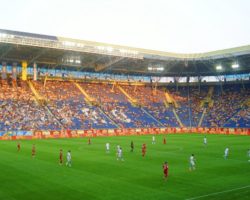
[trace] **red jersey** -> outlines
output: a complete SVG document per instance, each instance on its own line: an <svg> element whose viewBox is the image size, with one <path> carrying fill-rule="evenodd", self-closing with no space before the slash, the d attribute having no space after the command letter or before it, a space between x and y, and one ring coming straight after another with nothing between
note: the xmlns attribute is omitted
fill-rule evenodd
<svg viewBox="0 0 250 200"><path fill-rule="evenodd" d="M61 150L59 156L60 163L64 162L63 161L63 152Z"/></svg>
<svg viewBox="0 0 250 200"><path fill-rule="evenodd" d="M168 166L169 165L165 164L163 166L163 172L165 177L169 176L168 175Z"/></svg>
<svg viewBox="0 0 250 200"><path fill-rule="evenodd" d="M166 138L163 139L163 144L166 144Z"/></svg>
<svg viewBox="0 0 250 200"><path fill-rule="evenodd" d="M33 146L32 149L32 156L34 156L36 152L35 146Z"/></svg>
<svg viewBox="0 0 250 200"><path fill-rule="evenodd" d="M145 156L146 150L146 145L144 143L142 146L142 156Z"/></svg>
<svg viewBox="0 0 250 200"><path fill-rule="evenodd" d="M20 144L19 142L17 146L18 150L19 152L20 150Z"/></svg>

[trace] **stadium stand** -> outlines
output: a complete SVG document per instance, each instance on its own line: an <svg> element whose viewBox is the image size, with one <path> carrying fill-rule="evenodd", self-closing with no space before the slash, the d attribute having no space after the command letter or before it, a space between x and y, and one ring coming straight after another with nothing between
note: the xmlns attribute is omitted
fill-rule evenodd
<svg viewBox="0 0 250 200"><path fill-rule="evenodd" d="M115 128L111 121L99 110L97 106L88 105L84 97L74 84L72 82L52 81L47 81L45 87L41 82L37 82L33 81L34 85L37 90L42 96L46 97L48 103L48 107L51 112L63 125L65 129L69 129L73 130L75 129L108 128Z"/></svg>
<svg viewBox="0 0 250 200"><path fill-rule="evenodd" d="M237 84L235 85L226 85L221 91L221 88L217 86L215 89L215 93L213 97L214 101L214 106L209 109L204 123L207 123L203 125L205 125L209 127L248 127L249 121L247 117L248 116L247 112L248 108L244 105L245 101L249 98L250 94L249 85L246 85L245 90L241 85ZM236 123L239 121L245 121L245 119L247 123ZM243 114L246 113L245 115Z"/></svg>
<svg viewBox="0 0 250 200"><path fill-rule="evenodd" d="M249 128L250 115L248 104L246 103L250 96L249 84L243 88L241 84L228 84L222 87L218 86L214 86L214 91L211 97L214 102L212 107L202 103L207 96L209 90L209 86L203 86L199 89L195 86L182 86L177 89L174 87L160 87L156 89L151 86L142 85L138 86L132 85L122 85L121 87L140 104L134 106L117 86L111 83L101 83L79 82L80 87L85 91L88 96L94 99L95 104L87 101L86 98L76 86L73 81L63 81L49 80L45 82L39 81L30 81L36 91L44 100L42 103L37 100L28 83L18 79L16 83L9 79L5 80L1 80L0 105L0 129L5 131L8 130L54 130L67 129L74 130L101 129L126 128L161 127L181 127L177 119L174 114L174 109L185 127L198 127L203 111L206 107L206 111L201 126L204 127L228 127L233 128L238 127L245 128ZM167 104L165 94L166 88L177 104Z"/></svg>
<svg viewBox="0 0 250 200"><path fill-rule="evenodd" d="M11 82L6 80L1 80L0 105L0 130L8 131L9 130L35 130L39 129L44 130L50 130L59 129L60 125L54 117L48 113L46 109L35 102L34 98L26 82L22 82L22 81L17 84L17 87L13 86Z"/></svg>
<svg viewBox="0 0 250 200"><path fill-rule="evenodd" d="M199 54L183 54L163 52L67 38L0 29L0 131L3 136L9 131L45 131L58 130L62 131L69 130L85 130L103 129L107 130L124 129L164 129L177 130L206 128L215 129L225 128L228 133L235 128L246 128L250 131L249 113L250 101L249 46L245 46ZM214 66L217 62L226 66L221 72Z"/></svg>

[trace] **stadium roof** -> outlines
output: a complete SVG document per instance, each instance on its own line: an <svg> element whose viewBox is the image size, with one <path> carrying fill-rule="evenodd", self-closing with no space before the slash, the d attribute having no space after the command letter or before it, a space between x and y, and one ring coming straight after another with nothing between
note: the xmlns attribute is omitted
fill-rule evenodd
<svg viewBox="0 0 250 200"><path fill-rule="evenodd" d="M172 53L124 46L66 38L14 31L0 29L0 62L6 62L10 63L26 60L31 65L35 62L40 66L44 66L52 68L64 68L82 71L91 71L113 73L148 75L167 76L184 76L232 74L243 73L250 73L250 45L227 49L203 53L187 54ZM239 64L238 68L232 68L232 64ZM221 66L221 69L216 68L217 64Z"/></svg>

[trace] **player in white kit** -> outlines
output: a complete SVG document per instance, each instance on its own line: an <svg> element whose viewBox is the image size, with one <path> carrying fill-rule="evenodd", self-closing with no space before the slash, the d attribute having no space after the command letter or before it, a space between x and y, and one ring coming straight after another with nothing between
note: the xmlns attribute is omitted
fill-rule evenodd
<svg viewBox="0 0 250 200"><path fill-rule="evenodd" d="M121 146L118 150L117 155L117 160L119 160L124 161L123 156L122 150Z"/></svg>
<svg viewBox="0 0 250 200"><path fill-rule="evenodd" d="M207 144L207 140L206 135L203 140L204 145L206 146Z"/></svg>
<svg viewBox="0 0 250 200"><path fill-rule="evenodd" d="M155 136L152 136L152 144L155 144L156 143Z"/></svg>
<svg viewBox="0 0 250 200"><path fill-rule="evenodd" d="M229 155L229 148L227 147L224 152L224 158L227 159Z"/></svg>
<svg viewBox="0 0 250 200"><path fill-rule="evenodd" d="M106 152L109 153L110 151L110 144L108 143L106 143Z"/></svg>
<svg viewBox="0 0 250 200"><path fill-rule="evenodd" d="M72 163L71 158L71 152L70 149L67 153L67 159L66 166L72 167L71 166Z"/></svg>
<svg viewBox="0 0 250 200"><path fill-rule="evenodd" d="M189 162L190 160L190 165L189 170L192 171L196 169L195 164L196 161L194 157L194 155L193 153L190 157Z"/></svg>

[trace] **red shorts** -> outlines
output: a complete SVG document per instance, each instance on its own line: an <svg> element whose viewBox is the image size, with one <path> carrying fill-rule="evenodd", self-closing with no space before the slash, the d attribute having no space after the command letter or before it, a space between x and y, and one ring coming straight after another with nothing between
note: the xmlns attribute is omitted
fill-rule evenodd
<svg viewBox="0 0 250 200"><path fill-rule="evenodd" d="M164 170L164 176L167 177L168 175L168 170Z"/></svg>

